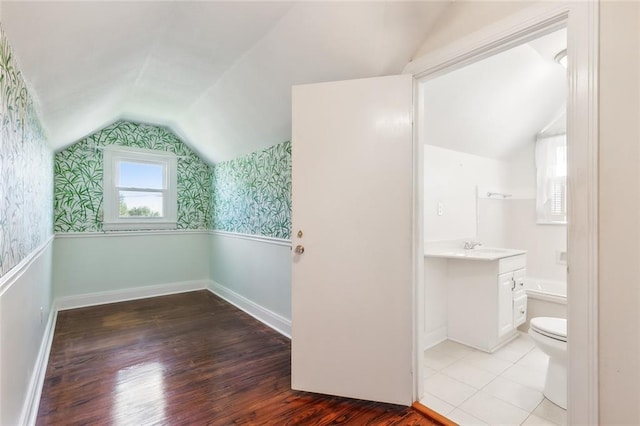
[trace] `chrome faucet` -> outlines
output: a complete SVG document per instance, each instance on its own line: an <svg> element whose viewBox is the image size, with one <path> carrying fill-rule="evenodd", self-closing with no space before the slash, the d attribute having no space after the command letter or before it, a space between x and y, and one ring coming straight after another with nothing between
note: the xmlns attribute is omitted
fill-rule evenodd
<svg viewBox="0 0 640 426"><path fill-rule="evenodd" d="M483 243L472 241L465 241L464 244L464 249L467 250L473 249L477 246L481 246L482 244Z"/></svg>

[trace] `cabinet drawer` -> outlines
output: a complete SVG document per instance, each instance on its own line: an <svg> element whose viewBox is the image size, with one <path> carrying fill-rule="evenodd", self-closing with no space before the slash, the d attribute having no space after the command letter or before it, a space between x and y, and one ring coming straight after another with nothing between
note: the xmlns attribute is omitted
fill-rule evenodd
<svg viewBox="0 0 640 426"><path fill-rule="evenodd" d="M515 328L522 324L526 321L527 313L527 297L528 296L524 295L517 298L513 300L513 324L514 328Z"/></svg>
<svg viewBox="0 0 640 426"><path fill-rule="evenodd" d="M516 299L526 295L525 284L525 279L526 273L525 269L520 269L513 272L513 276L515 285L513 292L513 296L515 300Z"/></svg>
<svg viewBox="0 0 640 426"><path fill-rule="evenodd" d="M513 256L505 258L499 260L499 274L525 268L526 264L526 255L522 254L522 255Z"/></svg>

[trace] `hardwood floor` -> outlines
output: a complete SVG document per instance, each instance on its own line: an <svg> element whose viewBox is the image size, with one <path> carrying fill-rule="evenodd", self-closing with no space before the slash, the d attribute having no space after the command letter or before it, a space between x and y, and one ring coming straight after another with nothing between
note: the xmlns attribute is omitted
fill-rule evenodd
<svg viewBox="0 0 640 426"><path fill-rule="evenodd" d="M226 425L237 424L260 425L433 425L437 424L406 407L292 391L290 387L290 341L208 291L199 291L59 312L37 419L37 425L105 424L122 425L170 424L175 425Z"/></svg>

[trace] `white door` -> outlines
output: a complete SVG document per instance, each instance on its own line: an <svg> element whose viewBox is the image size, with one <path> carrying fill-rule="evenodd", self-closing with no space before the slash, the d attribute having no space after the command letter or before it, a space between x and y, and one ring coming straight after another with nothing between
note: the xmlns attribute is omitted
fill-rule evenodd
<svg viewBox="0 0 640 426"><path fill-rule="evenodd" d="M297 390L409 405L413 396L412 358L412 301L413 141L412 127L413 105L413 81L410 75L366 79L297 86L293 87L292 172L292 257L292 387ZM295 253L298 245L304 248L304 253Z"/></svg>

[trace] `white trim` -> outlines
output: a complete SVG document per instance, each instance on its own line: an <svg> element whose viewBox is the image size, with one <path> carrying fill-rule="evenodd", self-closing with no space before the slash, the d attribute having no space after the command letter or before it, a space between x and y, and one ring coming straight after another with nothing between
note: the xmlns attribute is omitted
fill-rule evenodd
<svg viewBox="0 0 640 426"><path fill-rule="evenodd" d="M421 351L426 350L446 340L447 340L447 327L443 326L431 332L424 334L423 338Z"/></svg>
<svg viewBox="0 0 640 426"><path fill-rule="evenodd" d="M404 68L403 73L413 74L415 79L421 79L428 76L432 78L465 66L469 64L483 59L527 41L537 38L543 35L565 27L570 4L565 2L546 2L541 4L537 4L481 29L466 36L439 49L429 53L410 62Z"/></svg>
<svg viewBox="0 0 640 426"><path fill-rule="evenodd" d="M127 155L131 155L133 159L137 154L140 157L136 157L143 161L147 161L147 157L151 156L151 157L155 156L159 158L166 157L177 157L177 155L171 151L161 150L157 150L146 148L135 147L122 145L112 144L100 146L96 146L96 148L102 149L105 151L110 151L116 153L124 153ZM151 125L157 127L159 126L153 125Z"/></svg>
<svg viewBox="0 0 640 426"><path fill-rule="evenodd" d="M412 358L413 394L414 401L420 401L424 395L424 382L422 373L425 367L424 354L425 344L428 338L424 333L425 325L425 298L424 257L425 248L424 242L424 150L420 126L416 125L417 117L421 117L424 113L419 94L419 82L414 78L413 83L413 97L412 120L414 124L412 128L413 132L412 150L413 154L413 166L412 227L413 238L412 243L412 265L413 271L412 294L413 298L412 319L413 334L412 339L412 349L414 354ZM444 336L446 339L446 326Z"/></svg>
<svg viewBox="0 0 640 426"><path fill-rule="evenodd" d="M568 315L569 333L568 406L569 424L597 425L599 416L598 397L598 216L598 80L599 0L590 0L582 2L539 3L412 62L405 67L404 72L414 74L415 78L425 79L433 78L567 25L569 62L569 93L567 118L569 141L571 148L569 162L569 200L568 249L570 271L568 275L569 303Z"/></svg>
<svg viewBox="0 0 640 426"><path fill-rule="evenodd" d="M567 297L565 296L554 294L532 289L526 289L526 294L529 300L534 299L539 300L565 305L567 304Z"/></svg>
<svg viewBox="0 0 640 426"><path fill-rule="evenodd" d="M209 291L235 306L256 319L288 338L291 339L291 320L284 317L262 306L218 283L212 280L209 289Z"/></svg>
<svg viewBox="0 0 640 426"><path fill-rule="evenodd" d="M233 238L242 239L260 242L278 245L291 247L291 240L287 239L257 235L239 233L217 230L213 230L209 232L213 235L228 237Z"/></svg>
<svg viewBox="0 0 640 426"><path fill-rule="evenodd" d="M121 237L140 236L180 235L213 235L248 240L277 245L291 247L291 240L287 239L257 235L239 233L215 230L138 230L136 231L116 231L94 232L59 232L54 234L56 239L77 238Z"/></svg>
<svg viewBox="0 0 640 426"><path fill-rule="evenodd" d="M26 425L35 425L47 368L57 317L57 310L52 306L38 354L24 402L22 410L19 424Z"/></svg>
<svg viewBox="0 0 640 426"><path fill-rule="evenodd" d="M567 123L568 145L568 248L567 252L568 336L568 424L595 425L599 423L598 352L598 169L599 122L598 87L599 47L599 4L597 0L572 3L568 25L569 90Z"/></svg>
<svg viewBox="0 0 640 426"><path fill-rule="evenodd" d="M154 220L152 217L147 220L126 218L115 222L103 221L103 229L106 231L125 231L133 229L138 230L172 230L177 228L177 221L172 221Z"/></svg>
<svg viewBox="0 0 640 426"><path fill-rule="evenodd" d="M118 237L143 236L155 236L178 235L210 235L210 230L151 230L145 231L139 230L141 231L121 231L99 232L60 232L55 234L55 239L80 238Z"/></svg>
<svg viewBox="0 0 640 426"><path fill-rule="evenodd" d="M54 302L55 308L59 311L78 308L133 300L142 299L166 295L207 289L209 286L209 280L194 280L190 281L168 283L139 287L77 295L56 298Z"/></svg>
<svg viewBox="0 0 640 426"><path fill-rule="evenodd" d="M177 225L177 158L173 152L110 145L104 147L103 158L103 196L104 210L103 229L108 230L175 229ZM119 192L128 190L147 191L162 193L162 217L121 217L119 213ZM119 171L118 166L120 162L127 162L160 165L163 172L163 185L160 190L141 188L127 188L119 186Z"/></svg>
<svg viewBox="0 0 640 426"><path fill-rule="evenodd" d="M0 296L6 292L26 271L40 255L51 243L54 239L54 235L52 235L44 242L3 275L0 279Z"/></svg>

